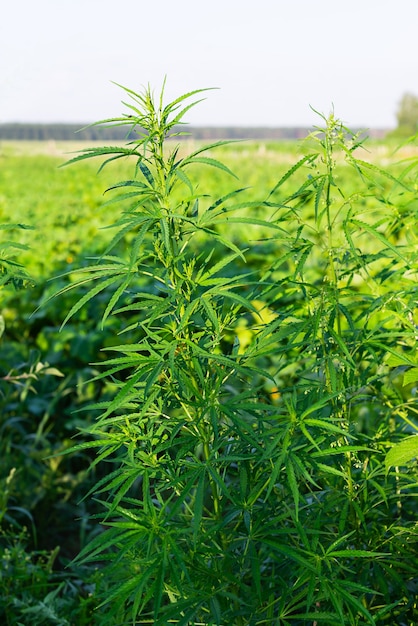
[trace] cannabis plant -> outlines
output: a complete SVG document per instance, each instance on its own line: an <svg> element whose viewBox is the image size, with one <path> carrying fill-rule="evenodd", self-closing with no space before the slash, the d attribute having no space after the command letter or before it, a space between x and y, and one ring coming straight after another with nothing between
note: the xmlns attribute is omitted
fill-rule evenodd
<svg viewBox="0 0 418 626"><path fill-rule="evenodd" d="M132 178L113 184L106 207L115 234L108 248L79 271L57 295L83 289L65 317L64 324L102 292L109 294L100 314L102 327L111 323L116 337L96 365L111 390L110 399L89 407L99 413L96 422L84 432L90 439L74 448L95 450L93 465L107 463L108 472L87 495L100 501L102 530L75 560L99 564L104 574L97 593L99 624L201 624L209 625L380 624L407 623L418 615L415 603L417 553L406 547L414 531L416 504L411 473L385 472L384 453L390 440L400 436L413 404L392 373L389 354L415 350L416 238L412 231L416 213L411 178L415 170L410 163L398 177L356 157L363 143L331 115L308 139L305 155L280 178L267 197L249 203L244 187L234 187L223 197L209 198L199 183L203 166L212 167L228 177L233 173L212 154L223 142L198 147L187 154L183 142L182 120L204 90L190 92L167 104L148 88L139 94L125 87L127 114L103 122L127 127L127 145L86 149L69 162L96 157L104 168L118 159L132 160ZM339 173L349 168L358 179L358 191L347 196L339 181ZM238 224L248 232L245 242L234 236ZM402 224L394 217L394 204L402 215Z"/></svg>

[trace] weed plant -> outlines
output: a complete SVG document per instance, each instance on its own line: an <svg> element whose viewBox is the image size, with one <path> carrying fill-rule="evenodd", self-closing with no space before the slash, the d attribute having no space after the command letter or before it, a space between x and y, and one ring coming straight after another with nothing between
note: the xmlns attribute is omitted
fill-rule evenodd
<svg viewBox="0 0 418 626"><path fill-rule="evenodd" d="M179 125L201 91L190 92L167 105L148 88L138 94L126 88L128 114L104 122L126 126L130 139L126 146L92 148L71 159L70 164L97 156L102 168L127 157L133 164L131 178L112 184L109 206L115 213L113 238L105 252L82 267L57 294L61 299L75 289L82 294L69 309L62 325L107 293L100 320L104 329L110 325L116 334L94 380L107 382L110 398L89 406L99 417L82 431L89 441L74 445L77 452L96 451L93 466L106 466L108 470L86 496L100 502L102 530L76 558L76 564L99 564L103 575L96 589L98 624L300 625L416 624L418 620L416 468L385 468L385 453L392 443L405 437L416 415L414 381L408 373L417 356L417 239L416 160L406 162L398 176L358 157L363 142L331 114L306 142L306 154L291 167L262 200L249 200L244 189L234 188L220 197L208 197L193 177L193 168L205 165L228 177L232 172L212 154L221 143L201 147L182 157L175 141ZM340 183L340 172L350 167L358 182L354 192L347 193Z"/></svg>

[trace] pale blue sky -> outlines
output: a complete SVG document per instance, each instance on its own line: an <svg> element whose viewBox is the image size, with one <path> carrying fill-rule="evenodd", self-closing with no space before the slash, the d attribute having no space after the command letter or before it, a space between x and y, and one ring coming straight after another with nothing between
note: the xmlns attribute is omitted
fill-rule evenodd
<svg viewBox="0 0 418 626"><path fill-rule="evenodd" d="M10 0L0 9L0 122L21 121L58 121L83 123L121 114L123 93L110 81L116 81L136 90L148 83L158 89L167 74L167 98L174 97L196 88L219 87L219 91L209 92L207 100L190 112L186 121L200 125L287 126L316 124L317 120L309 105L328 115L334 104L335 114L350 126L391 127L396 125L396 111L401 96L408 91L418 95L418 0L206 0Z"/></svg>

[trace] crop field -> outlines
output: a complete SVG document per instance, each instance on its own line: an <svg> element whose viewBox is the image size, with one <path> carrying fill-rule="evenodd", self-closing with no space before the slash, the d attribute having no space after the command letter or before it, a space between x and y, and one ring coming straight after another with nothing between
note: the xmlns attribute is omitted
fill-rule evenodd
<svg viewBox="0 0 418 626"><path fill-rule="evenodd" d="M19 259L34 278L44 280L52 276L58 267L71 262L75 255L91 254L103 248L112 235L103 230L111 220L111 209L107 209L105 190L118 180L132 175L133 167L129 160L115 165L112 171L105 170L98 175L98 161L66 167L62 166L78 152L95 144L78 142L5 142L0 143L0 215L3 223L23 223L35 229L19 233L19 242L29 246L30 250L20 253ZM235 180L221 173L202 167L193 173L206 194L220 196L236 188L246 187L245 199L262 202L283 174L300 159L306 147L303 141L292 142L239 142L217 149L215 155L227 164L236 176ZM359 158L366 159L380 167L391 163L395 174L403 169L394 164L418 157L418 148L409 146L398 149L395 143L370 142L358 150ZM351 170L343 164L339 177L347 193L354 191ZM193 151L196 147L195 142L185 140L182 151ZM301 173L287 185L289 189L302 181L305 174Z"/></svg>
<svg viewBox="0 0 418 626"><path fill-rule="evenodd" d="M418 623L418 478L416 457L418 358L418 149L415 144L360 140L331 117L314 137L292 142L239 142L208 147L190 140L138 143L131 155L104 149L99 143L0 143L0 266L2 280L0 366L0 620L2 624L78 625L167 624L245 625L410 626ZM156 122L148 110L149 134ZM82 158L91 147L95 158Z"/></svg>

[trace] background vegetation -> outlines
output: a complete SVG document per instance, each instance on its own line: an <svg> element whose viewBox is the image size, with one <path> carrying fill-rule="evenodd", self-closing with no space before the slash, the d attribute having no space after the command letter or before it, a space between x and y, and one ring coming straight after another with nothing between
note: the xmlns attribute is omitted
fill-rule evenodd
<svg viewBox="0 0 418 626"><path fill-rule="evenodd" d="M1 618L5 624L181 623L186 624L416 624L418 616L416 465L412 456L385 465L386 452L413 435L416 422L417 308L417 158L412 143L395 153L391 144L362 143L333 118L320 121L324 128L304 143L240 143L211 149L206 155L226 165L196 161L170 193L169 216L155 212L148 236L141 239L146 256L136 258L117 313L109 315L115 287L89 294L90 285L81 278L101 271L101 256L111 244L106 263L127 262L135 249L143 213L160 210L155 197L127 196L133 181L154 188L156 162L150 155L118 160L97 173L99 162L85 161L61 170L62 156L20 154L7 145L0 154L0 211L2 228L1 461ZM182 226L175 237L188 245L175 252L162 225L166 216ZM183 141L176 158L185 159L202 146ZM221 398L207 422L203 409L215 392ZM144 356L161 359L150 370L141 364ZM180 325L180 336L168 338L173 319ZM120 180L124 184L115 195L102 193ZM124 237L114 239L115 230L105 226L119 223ZM126 361L116 362L104 349L112 349ZM154 399L143 414L144 391ZM177 283L174 300L163 288ZM168 142L164 158L169 160L175 143ZM121 340L137 349L120 349ZM177 274L166 277L170 267L177 267Z"/></svg>

